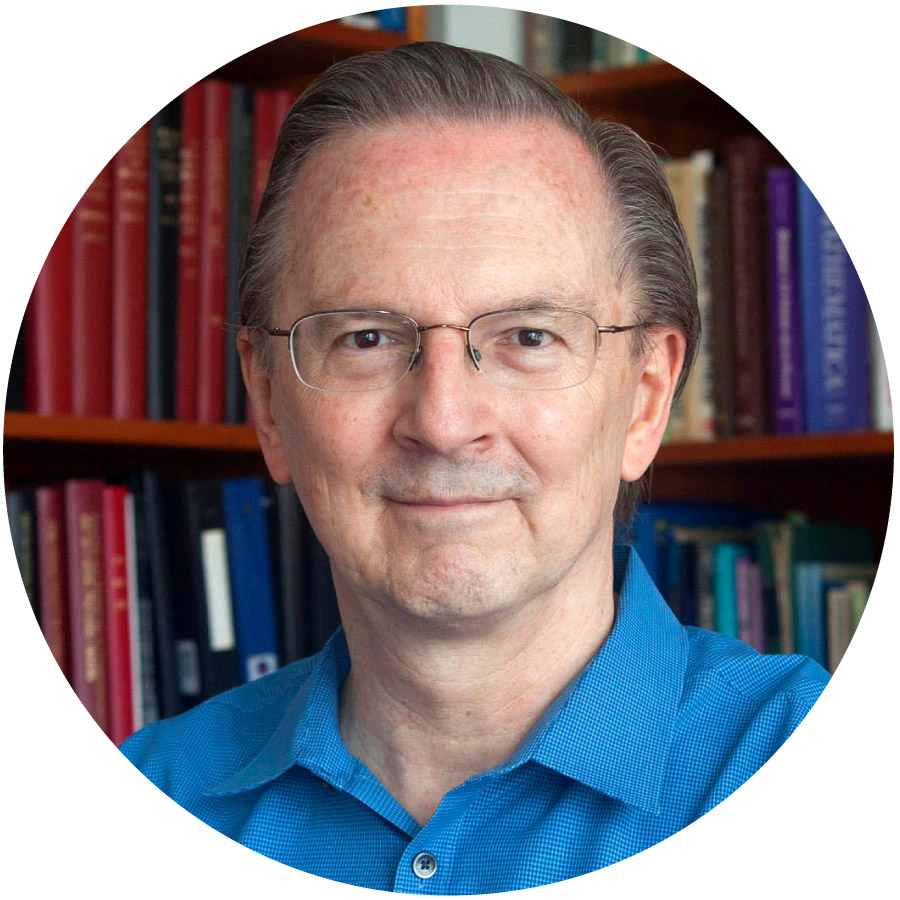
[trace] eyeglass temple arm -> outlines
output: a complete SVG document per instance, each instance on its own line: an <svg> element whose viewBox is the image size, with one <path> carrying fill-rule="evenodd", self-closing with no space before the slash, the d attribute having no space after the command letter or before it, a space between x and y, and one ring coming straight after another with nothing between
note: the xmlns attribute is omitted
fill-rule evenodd
<svg viewBox="0 0 900 900"><path fill-rule="evenodd" d="M600 333L618 333L642 327L645 323L640 322L634 324L622 326L597 326L597 331Z"/></svg>

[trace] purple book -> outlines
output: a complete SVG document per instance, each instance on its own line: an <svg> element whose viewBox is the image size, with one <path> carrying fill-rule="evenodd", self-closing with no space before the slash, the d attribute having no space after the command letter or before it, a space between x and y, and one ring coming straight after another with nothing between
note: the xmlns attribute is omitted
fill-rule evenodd
<svg viewBox="0 0 900 900"><path fill-rule="evenodd" d="M748 555L737 557L735 564L735 578L738 621L738 638L761 652L765 652L764 620L763 605L759 565Z"/></svg>
<svg viewBox="0 0 900 900"><path fill-rule="evenodd" d="M790 167L774 167L767 171L769 248L770 346L772 382L772 403L774 431L778 434L795 434L803 432L805 427L801 315L797 273L796 240L795 173Z"/></svg>

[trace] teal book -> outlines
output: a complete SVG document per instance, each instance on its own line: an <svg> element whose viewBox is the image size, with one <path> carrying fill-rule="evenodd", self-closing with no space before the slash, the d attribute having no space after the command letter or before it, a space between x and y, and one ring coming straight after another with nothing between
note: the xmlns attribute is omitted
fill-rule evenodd
<svg viewBox="0 0 900 900"><path fill-rule="evenodd" d="M714 629L720 633L737 639L739 635L739 625L736 568L738 558L751 556L748 544L735 542L723 542L713 546L713 591L715 600L714 611Z"/></svg>

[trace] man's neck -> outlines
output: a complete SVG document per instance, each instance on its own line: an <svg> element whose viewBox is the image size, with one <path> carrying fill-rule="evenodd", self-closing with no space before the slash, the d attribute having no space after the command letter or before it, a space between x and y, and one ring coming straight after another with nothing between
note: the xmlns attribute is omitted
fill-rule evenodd
<svg viewBox="0 0 900 900"><path fill-rule="evenodd" d="M516 615L484 631L464 634L404 633L398 622L381 622L359 614L355 604L342 603L342 613L352 664L340 696L340 730L349 753L362 761L387 789L422 825L429 819L448 790L508 759L554 700L589 662L611 630L614 614L611 560L607 572L597 573L580 591L569 585L518 610Z"/></svg>

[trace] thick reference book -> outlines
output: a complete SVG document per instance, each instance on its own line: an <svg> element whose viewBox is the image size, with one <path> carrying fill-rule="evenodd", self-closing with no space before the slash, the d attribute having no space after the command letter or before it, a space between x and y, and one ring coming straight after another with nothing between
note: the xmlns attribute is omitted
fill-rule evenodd
<svg viewBox="0 0 900 900"><path fill-rule="evenodd" d="M105 485L102 492L103 514L103 567L105 583L105 621L107 656L107 680L109 692L109 736L118 747L134 730L131 635L126 525L127 488L119 485Z"/></svg>
<svg viewBox="0 0 900 900"><path fill-rule="evenodd" d="M153 420L174 418L174 370L175 364L178 269L180 116L180 98L175 98L154 116L149 125L149 157L146 344L146 415Z"/></svg>
<svg viewBox="0 0 900 900"><path fill-rule="evenodd" d="M767 174L768 193L770 337L772 381L772 407L774 432L778 434L799 434L805 430L803 370L803 340L797 267L797 230L795 196L795 173L790 167L772 167Z"/></svg>
<svg viewBox="0 0 900 900"><path fill-rule="evenodd" d="M30 605L39 624L41 624L41 606L39 592L36 523L36 498L34 490L28 489L6 491L6 497L8 517L15 556Z"/></svg>
<svg viewBox="0 0 900 900"><path fill-rule="evenodd" d="M175 654L175 596L173 584L179 580L182 574L179 570L176 575L171 566L170 543L173 539L166 520L166 501L163 480L157 470L141 470L132 478L135 512L135 524L142 616L146 624L148 605L152 629L144 625L144 633L152 642L152 646L142 645L145 668L151 664L146 659L147 654L152 655L153 688L155 695L145 701L144 715L170 717L182 711ZM145 692L150 686L145 683Z"/></svg>
<svg viewBox="0 0 900 900"><path fill-rule="evenodd" d="M830 220L806 184L798 177L796 181L799 243L799 280L802 311L805 366L806 430L815 433L863 430L870 426L868 339L868 304L853 263Z"/></svg>
<svg viewBox="0 0 900 900"><path fill-rule="evenodd" d="M198 341L197 416L201 423L221 423L224 419L224 325L226 316L229 153L230 84L212 79L202 82L203 107L200 179Z"/></svg>
<svg viewBox="0 0 900 900"><path fill-rule="evenodd" d="M220 482L190 480L173 485L169 496L168 523L173 540L170 546L173 567L179 574L175 587L175 641L179 686L183 704L188 707L241 683L232 596L228 565L228 548Z"/></svg>
<svg viewBox="0 0 900 900"><path fill-rule="evenodd" d="M231 86L229 167L227 272L224 326L222 334L224 361L224 422L241 425L246 419L245 391L242 377L240 361L233 328L239 324L239 277L249 229L252 206L253 176L253 92L247 85L235 84Z"/></svg>
<svg viewBox="0 0 900 900"><path fill-rule="evenodd" d="M181 113L179 190L176 364L175 369L175 416L180 421L194 421L197 417L197 363L199 276L200 176L203 118L203 94L202 83L196 83L181 96Z"/></svg>
<svg viewBox="0 0 900 900"><path fill-rule="evenodd" d="M25 315L26 345L26 409L41 415L65 415L71 413L72 343L71 338L72 270L72 216L63 226L54 243L37 279Z"/></svg>
<svg viewBox="0 0 900 900"><path fill-rule="evenodd" d="M278 633L270 551L268 505L261 478L227 479L221 485L238 652L240 659L242 680L248 683L273 671L279 667Z"/></svg>
<svg viewBox="0 0 900 900"><path fill-rule="evenodd" d="M112 273L111 256L112 234L112 163L101 171L77 205L72 215L72 303L70 329L72 348L71 368L72 414L78 416L108 416L111 410L112 328Z"/></svg>
<svg viewBox="0 0 900 900"><path fill-rule="evenodd" d="M35 489L38 569L38 577L40 588L40 623L42 632L58 665L67 679L71 681L68 606L68 568L66 546L64 491L61 485L45 485Z"/></svg>
<svg viewBox="0 0 900 900"><path fill-rule="evenodd" d="M754 135L729 139L725 147L724 156L729 176L735 384L735 429L737 434L761 434L769 431L769 361L767 351L766 257L765 172L768 167L782 161L766 139Z"/></svg>
<svg viewBox="0 0 900 900"><path fill-rule="evenodd" d="M104 588L103 482L96 479L71 479L64 483L68 564L69 610L71 658L71 684L76 694L96 722L106 734L110 735Z"/></svg>
<svg viewBox="0 0 900 900"><path fill-rule="evenodd" d="M274 484L269 491L272 527L270 531L271 552L274 563L273 576L279 607L279 626L281 660L283 664L292 663L308 655L309 635L305 600L307 577L306 554L304 533L308 527L303 510L293 484Z"/></svg>
<svg viewBox="0 0 900 900"><path fill-rule="evenodd" d="M148 126L143 126L126 143L114 157L112 168L113 189L112 214L112 328L111 412L115 419L143 419L146 411L146 323L147 259Z"/></svg>

